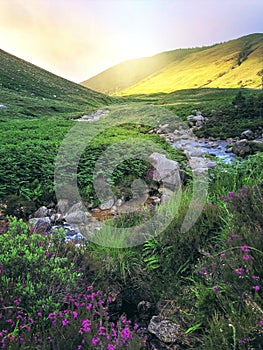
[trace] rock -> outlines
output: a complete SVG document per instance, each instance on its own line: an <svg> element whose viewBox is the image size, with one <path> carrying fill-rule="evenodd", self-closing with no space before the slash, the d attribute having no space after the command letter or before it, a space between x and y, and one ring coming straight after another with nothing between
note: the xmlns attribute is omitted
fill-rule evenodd
<svg viewBox="0 0 263 350"><path fill-rule="evenodd" d="M79 202L73 205L68 209L67 214L69 214L79 211L85 211L85 207L83 203L81 202Z"/></svg>
<svg viewBox="0 0 263 350"><path fill-rule="evenodd" d="M40 218L33 218L29 219L29 224L35 231L35 229L40 230L48 230L50 228L51 222L50 218L48 217L44 217Z"/></svg>
<svg viewBox="0 0 263 350"><path fill-rule="evenodd" d="M51 215L50 218L51 222L54 223L62 222L63 220L63 215L59 213L55 213Z"/></svg>
<svg viewBox="0 0 263 350"><path fill-rule="evenodd" d="M165 343L174 343L177 339L180 328L180 326L172 322L167 319L162 319L161 317L157 316L153 316L150 321L149 325L148 326L148 331L152 334L153 334L161 341Z"/></svg>
<svg viewBox="0 0 263 350"><path fill-rule="evenodd" d="M247 139L243 139L238 141L237 141L234 143L232 148L232 152L238 156L243 157L248 154L249 154L251 150Z"/></svg>
<svg viewBox="0 0 263 350"><path fill-rule="evenodd" d="M85 224L87 222L88 218L88 214L86 212L79 210L65 215L65 218L67 222L72 223L80 224L81 223Z"/></svg>
<svg viewBox="0 0 263 350"><path fill-rule="evenodd" d="M250 140L254 139L254 133L250 130L248 129L241 133L241 137L244 139L246 139Z"/></svg>
<svg viewBox="0 0 263 350"><path fill-rule="evenodd" d="M216 167L217 163L210 160L209 159L206 165L207 165L207 168L212 168L212 169Z"/></svg>
<svg viewBox="0 0 263 350"><path fill-rule="evenodd" d="M48 215L48 211L47 207L43 206L41 206L33 215L34 218L40 218L47 217Z"/></svg>
<svg viewBox="0 0 263 350"><path fill-rule="evenodd" d="M116 203L114 204L118 207L120 207L122 205L123 201L122 199L117 199Z"/></svg>
<svg viewBox="0 0 263 350"><path fill-rule="evenodd" d="M69 203L68 199L60 199L58 202L57 207L57 211L62 214L65 214L69 208Z"/></svg>
<svg viewBox="0 0 263 350"><path fill-rule="evenodd" d="M3 104L0 104L0 109L7 109L7 106Z"/></svg>
<svg viewBox="0 0 263 350"><path fill-rule="evenodd" d="M179 187L181 182L179 170L179 165L176 161L166 158L166 156L156 152L155 153L150 154L149 159L151 163L155 168L153 172L153 180L155 181L162 182L164 187L174 190L174 189Z"/></svg>
<svg viewBox="0 0 263 350"><path fill-rule="evenodd" d="M99 208L102 210L107 210L112 208L114 204L115 200L112 198L110 198L110 199L103 203L99 205Z"/></svg>

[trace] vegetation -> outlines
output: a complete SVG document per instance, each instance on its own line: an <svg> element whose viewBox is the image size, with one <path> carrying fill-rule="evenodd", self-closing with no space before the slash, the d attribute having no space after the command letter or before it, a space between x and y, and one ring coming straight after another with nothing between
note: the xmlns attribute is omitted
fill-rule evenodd
<svg viewBox="0 0 263 350"><path fill-rule="evenodd" d="M74 118L90 112L94 109L106 104L112 103L113 99L109 97L86 88L57 76L5 52L0 49L0 60L1 64L0 69L0 105L6 106L6 109L0 109L0 121L12 121L16 119L22 120L49 119L65 119Z"/></svg>
<svg viewBox="0 0 263 350"><path fill-rule="evenodd" d="M127 343L129 349L141 349L145 341L145 330L136 323L134 314L129 314L133 321L128 321L124 316L116 324L116 303L103 293L122 287L127 303L118 311L128 313L135 300L174 300L177 310L169 309L170 319L176 321L176 312L179 308L182 329L193 349L215 349L220 345L222 349L259 349L262 341L262 266L263 260L262 234L263 230L262 213L263 184L258 180L262 178L262 153L243 161L230 165L222 164L210 173L210 187L208 201L197 223L185 234L179 230L191 199L191 191L185 189L178 214L169 227L156 238L149 239L144 245L126 249L108 248L92 243L77 249L73 244L65 245L59 232L52 234L33 232L21 221L14 219L1 237L1 290L2 298L1 339L3 348L61 349L66 345L72 349L82 349L97 344L96 349L124 349ZM138 225L136 217L131 218L129 225ZM120 226L120 218L116 218ZM24 268L21 274L21 264Z"/></svg>
<svg viewBox="0 0 263 350"><path fill-rule="evenodd" d="M0 102L8 107L0 109L1 136L0 147L1 156L0 167L0 345L4 349L60 350L64 349L139 350L150 348L150 342L157 340L146 329L151 316L161 311L163 317L179 326L176 343L178 349L262 350L263 324L262 281L263 247L262 243L263 155L257 148L258 153L228 164L218 161L216 169L209 169L207 198L198 221L186 232L182 232L182 226L190 205L203 206L193 195L193 178L185 156L169 144L164 138L151 132L156 126L168 124L172 131L179 126L186 126L186 117L198 111L209 118L208 123L196 131L197 136L235 137L248 128L253 131L262 126L262 92L250 89L188 89L166 93L127 96L118 100L89 90L50 74L1 51L0 57L3 64L0 70L1 83ZM172 200L161 206L148 204L131 213L119 214L107 221L107 226L98 231L98 236L108 240L108 246L89 241L78 246L70 242L65 243L64 234L59 229L52 233L44 228L28 226L27 219L39 206L56 200L54 189L54 168L61 176L62 186L69 183L75 157L79 157L77 172L78 187L83 200L95 206L99 204L94 185L94 176L104 175L115 196L130 200L133 181L139 178L149 185L156 185L151 177L152 165L146 160L151 151L160 151L181 164L185 177L178 209ZM189 60L191 55L199 56L226 47L231 51L235 44L237 54L242 43L243 52L231 59L242 69L258 51L254 46L261 34L208 48L184 50L166 54L165 65L170 59ZM129 238L133 240L139 226L146 227L155 214L161 222L169 216L169 225L151 233L143 244L125 248L111 248L111 240L118 228L129 228L134 234ZM75 119L101 106L106 113L97 122L80 122ZM142 318L137 307L141 300L151 304L152 309L146 318Z"/></svg>
<svg viewBox="0 0 263 350"><path fill-rule="evenodd" d="M159 54L152 57L128 61L111 68L88 80L82 83L83 85L99 91L113 95L150 94L162 92L170 93L176 90L201 88L205 87L214 88L261 88L261 80L260 73L262 69L263 41L263 33L253 34L213 46L189 49L180 49Z"/></svg>

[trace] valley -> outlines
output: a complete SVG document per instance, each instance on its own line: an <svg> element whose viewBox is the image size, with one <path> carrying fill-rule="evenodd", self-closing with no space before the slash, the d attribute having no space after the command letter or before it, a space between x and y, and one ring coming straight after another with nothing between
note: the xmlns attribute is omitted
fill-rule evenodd
<svg viewBox="0 0 263 350"><path fill-rule="evenodd" d="M1 128L0 151L0 287L1 300L0 339L3 349L63 349L154 350L215 349L230 350L261 349L263 330L262 298L263 232L262 206L263 200L263 94L261 86L263 34L252 34L244 37L208 47L183 49L161 53L156 56L122 63L79 85L59 77L0 50L0 122Z"/></svg>

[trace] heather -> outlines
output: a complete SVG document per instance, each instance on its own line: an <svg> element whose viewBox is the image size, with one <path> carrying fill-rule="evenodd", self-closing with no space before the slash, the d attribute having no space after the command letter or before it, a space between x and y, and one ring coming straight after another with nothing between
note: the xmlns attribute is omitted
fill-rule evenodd
<svg viewBox="0 0 263 350"><path fill-rule="evenodd" d="M262 280L263 248L262 240L263 232L262 209L263 189L262 180L262 153L230 165L219 164L209 175L210 182L208 200L197 223L186 233L181 232L181 225L192 197L191 185L184 189L178 213L166 230L140 246L129 248L108 248L90 242L77 248L73 243L64 243L62 232L57 231L52 234L33 230L22 221L11 217L0 235L1 259L1 305L0 332L2 348L11 349L135 349L152 348L155 337L147 331L147 319L143 319L136 308L139 301L148 300L153 304L173 302L177 307L163 307L163 313L169 314L170 321L180 323L181 329L176 346L180 349L261 349L263 329ZM112 228L128 225L134 226L151 216L152 209L145 208L141 213L121 215L112 219Z"/></svg>

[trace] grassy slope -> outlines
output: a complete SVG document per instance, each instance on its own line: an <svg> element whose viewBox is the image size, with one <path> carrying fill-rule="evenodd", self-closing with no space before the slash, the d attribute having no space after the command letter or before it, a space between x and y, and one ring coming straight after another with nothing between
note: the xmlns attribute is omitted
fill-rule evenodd
<svg viewBox="0 0 263 350"><path fill-rule="evenodd" d="M4 121L12 119L43 118L74 117L91 110L112 102L112 98L91 90L50 73L36 66L0 50L0 103L5 105L9 108L0 110L0 120Z"/></svg>
<svg viewBox="0 0 263 350"><path fill-rule="evenodd" d="M253 34L224 43L208 47L192 49L178 50L162 53L153 57L125 62L110 69L87 81L83 82L83 85L94 88L95 90L126 95L133 94L147 94L159 92L171 92L177 90L189 88L209 87L234 88L244 87L251 88L259 88L261 85L261 79L257 73L263 69L263 64L262 60L263 52L263 34ZM147 68L143 75L142 71L146 66Z"/></svg>

